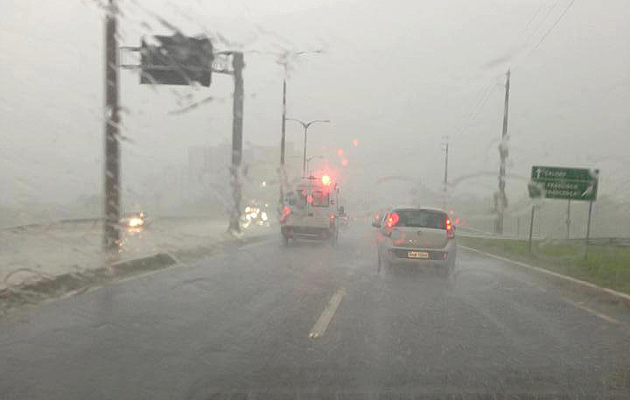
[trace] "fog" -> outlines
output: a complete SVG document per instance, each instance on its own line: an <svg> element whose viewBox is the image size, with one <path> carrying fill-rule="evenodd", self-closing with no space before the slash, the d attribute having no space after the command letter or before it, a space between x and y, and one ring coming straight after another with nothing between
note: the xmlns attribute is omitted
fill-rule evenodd
<svg viewBox="0 0 630 400"><path fill-rule="evenodd" d="M247 159L256 147L279 148L283 67L276 62L283 52L319 51L288 58L288 116L304 120L329 118L333 123L314 126L309 134L309 155L321 155L329 161L313 160L313 167L340 163L335 151L344 149L349 165L339 169L348 202L359 204L368 191L378 192L377 179L394 175L415 180L430 193L442 193L444 154L440 146L449 138L449 182L470 173L478 177L449 188L448 195L455 204L460 196L476 196L481 204L489 203L498 183L499 153L506 70L511 69L507 196L515 203L527 197L526 178L533 164L601 168L600 195L625 203L629 187L628 127L630 40L629 12L623 0L599 2L575 1L346 1L199 1L120 1L120 45L138 46L143 35L171 34L174 27L189 35L208 34L217 50L236 49L245 51L244 163L277 163L269 156ZM102 193L103 153L104 1L51 0L45 3L26 0L6 4L0 18L3 91L0 97L0 133L3 144L0 154L0 205L22 212L23 219L36 214L33 204L47 204L72 214L70 203L97 202ZM231 138L231 77L214 73L211 88L138 85L138 70L121 71L123 204L156 207L156 197L173 195L172 184L161 179L167 172L188 180L192 147L228 148ZM215 173L203 182L209 192L183 192L162 204L165 213L175 212L185 203L221 204L219 193L227 181L228 159L214 155ZM287 138L295 150L287 166L299 172L302 144L301 126L287 122ZM383 189L402 202L415 201L404 184ZM137 64L137 55L121 51L122 63ZM211 96L212 100L182 111ZM478 211L487 214L491 203ZM272 175L276 164L265 170Z"/></svg>
<svg viewBox="0 0 630 400"><path fill-rule="evenodd" d="M127 398L131 399L424 398L557 398L630 399L630 0L11 0L2 2L0 32L0 398L7 399Z"/></svg>

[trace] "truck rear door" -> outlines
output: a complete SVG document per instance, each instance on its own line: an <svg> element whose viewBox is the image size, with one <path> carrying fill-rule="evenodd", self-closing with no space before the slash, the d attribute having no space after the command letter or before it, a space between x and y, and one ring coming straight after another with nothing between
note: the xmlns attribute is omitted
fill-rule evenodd
<svg viewBox="0 0 630 400"><path fill-rule="evenodd" d="M309 226L324 228L330 227L330 204L331 206L330 192L317 188L310 190L310 195L307 199L307 215Z"/></svg>

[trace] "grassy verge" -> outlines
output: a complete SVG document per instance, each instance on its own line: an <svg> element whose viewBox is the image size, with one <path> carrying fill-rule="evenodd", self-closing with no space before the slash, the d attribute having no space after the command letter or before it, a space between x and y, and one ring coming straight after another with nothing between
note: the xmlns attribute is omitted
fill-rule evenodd
<svg viewBox="0 0 630 400"><path fill-rule="evenodd" d="M592 283L604 287L630 294L630 248L611 246L589 246L589 253L588 260L584 260L584 243L559 241L545 242L534 242L531 255L529 252L527 240L507 240L487 238L465 237L460 236L458 240L462 245L546 269Z"/></svg>

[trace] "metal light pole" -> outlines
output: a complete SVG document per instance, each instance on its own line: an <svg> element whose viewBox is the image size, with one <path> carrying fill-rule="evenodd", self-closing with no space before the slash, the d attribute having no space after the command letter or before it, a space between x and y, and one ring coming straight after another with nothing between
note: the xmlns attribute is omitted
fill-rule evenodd
<svg viewBox="0 0 630 400"><path fill-rule="evenodd" d="M284 188L286 177L286 171L284 170L285 158L285 152L286 144L285 146L286 129L287 91L288 65L288 60L289 56L297 56L310 53L321 53L321 50L316 50L314 51L308 51L286 52L283 53L279 56L278 63L283 66L283 76L282 99L282 120L281 129L280 160L280 197L279 201L280 209L284 202Z"/></svg>
<svg viewBox="0 0 630 400"><path fill-rule="evenodd" d="M310 121L306 123L298 119L286 118L287 121L293 121L297 122L301 124L304 130L304 137L303 160L303 176L306 176L306 171L307 137L308 129L312 124L319 123L328 123L332 121L328 120L316 120Z"/></svg>
<svg viewBox="0 0 630 400"><path fill-rule="evenodd" d="M282 100L282 114L281 137L281 145L280 164L284 166L285 160L285 144L286 122L286 107L287 101L286 97L287 93L288 64L288 61L289 56L297 56L305 54L318 54L322 53L322 50L316 50L314 51L308 51L286 52L281 54L279 58L278 63L282 65L284 70L283 79L283 87L282 91L283 95Z"/></svg>

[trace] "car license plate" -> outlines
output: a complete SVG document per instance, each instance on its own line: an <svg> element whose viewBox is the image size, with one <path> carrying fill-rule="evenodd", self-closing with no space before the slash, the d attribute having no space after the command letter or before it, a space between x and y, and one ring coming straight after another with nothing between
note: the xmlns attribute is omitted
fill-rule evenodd
<svg viewBox="0 0 630 400"><path fill-rule="evenodd" d="M429 258L429 254L426 252L413 251L409 251L408 254L408 258L416 258L427 259Z"/></svg>

